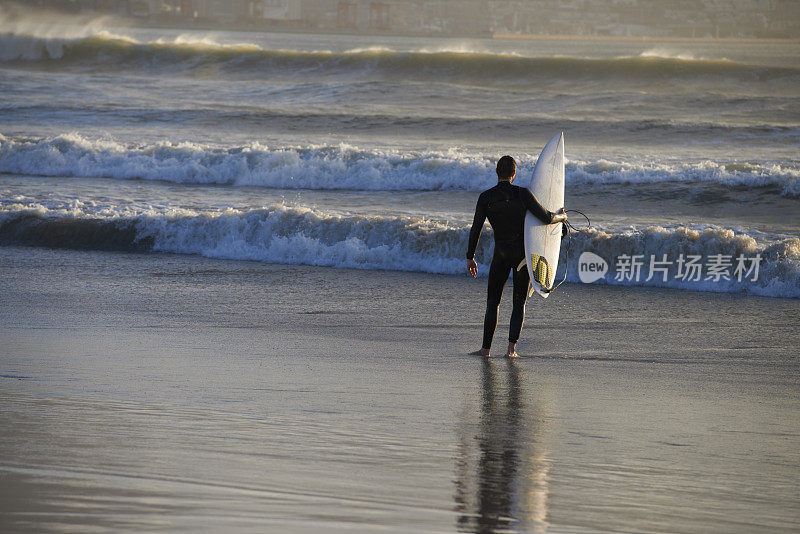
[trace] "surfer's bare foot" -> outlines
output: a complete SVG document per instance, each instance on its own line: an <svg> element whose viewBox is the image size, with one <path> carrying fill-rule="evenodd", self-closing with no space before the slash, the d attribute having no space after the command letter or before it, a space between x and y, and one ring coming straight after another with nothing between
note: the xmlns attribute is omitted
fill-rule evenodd
<svg viewBox="0 0 800 534"><path fill-rule="evenodd" d="M519 356L515 349L516 344L514 343L509 343L506 355L507 358L518 358Z"/></svg>
<svg viewBox="0 0 800 534"><path fill-rule="evenodd" d="M470 354L473 355L487 357L491 356L490 355L490 349L487 349L483 348L479 350L472 353Z"/></svg>

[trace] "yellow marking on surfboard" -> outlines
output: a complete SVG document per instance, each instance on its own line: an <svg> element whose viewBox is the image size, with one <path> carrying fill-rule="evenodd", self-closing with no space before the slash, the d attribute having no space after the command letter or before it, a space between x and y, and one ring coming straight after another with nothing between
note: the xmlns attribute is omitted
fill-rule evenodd
<svg viewBox="0 0 800 534"><path fill-rule="evenodd" d="M534 280L545 289L548 289L552 287L554 280L554 274L545 257L531 253L531 263Z"/></svg>

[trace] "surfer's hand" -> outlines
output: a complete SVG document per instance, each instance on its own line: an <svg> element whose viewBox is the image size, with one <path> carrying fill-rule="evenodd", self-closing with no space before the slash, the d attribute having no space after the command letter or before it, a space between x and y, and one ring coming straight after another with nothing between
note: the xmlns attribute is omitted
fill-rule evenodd
<svg viewBox="0 0 800 534"><path fill-rule="evenodd" d="M475 260L473 259L468 259L467 262L467 269L469 273L473 278L477 278L477 264Z"/></svg>
<svg viewBox="0 0 800 534"><path fill-rule="evenodd" d="M565 212L565 210L566 209L562 208L556 212L553 216L552 221L552 223L562 223L567 221L568 217Z"/></svg>

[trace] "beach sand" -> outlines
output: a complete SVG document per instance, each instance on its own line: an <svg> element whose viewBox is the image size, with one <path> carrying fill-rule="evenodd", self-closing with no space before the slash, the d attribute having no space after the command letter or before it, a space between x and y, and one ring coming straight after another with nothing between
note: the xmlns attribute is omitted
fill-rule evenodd
<svg viewBox="0 0 800 534"><path fill-rule="evenodd" d="M4 532L182 531L362 532L791 532L799 527L800 444L797 301L718 294L568 284L546 301L530 298L517 362L468 356L480 341L486 281L462 277L265 264L171 255L148 255L3 247L0 253L0 529ZM505 299L494 349L505 345L510 299Z"/></svg>

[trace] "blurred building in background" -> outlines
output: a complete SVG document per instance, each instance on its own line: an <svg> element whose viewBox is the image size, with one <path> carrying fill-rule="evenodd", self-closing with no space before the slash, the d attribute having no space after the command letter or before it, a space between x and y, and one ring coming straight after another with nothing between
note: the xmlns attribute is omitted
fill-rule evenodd
<svg viewBox="0 0 800 534"><path fill-rule="evenodd" d="M232 26L243 29L278 28L330 31L488 36L561 35L637 37L761 37L800 38L800 0L29 0L25 5L79 13L96 12L134 18L143 23L163 25Z"/></svg>

